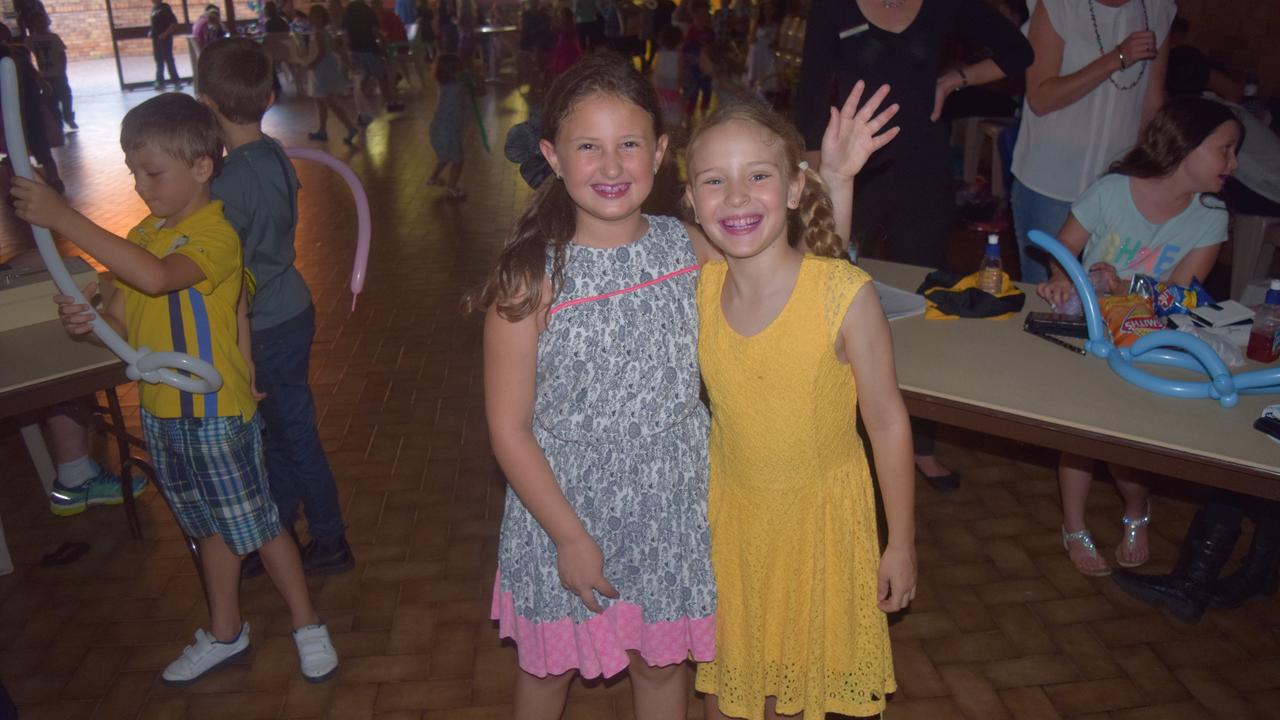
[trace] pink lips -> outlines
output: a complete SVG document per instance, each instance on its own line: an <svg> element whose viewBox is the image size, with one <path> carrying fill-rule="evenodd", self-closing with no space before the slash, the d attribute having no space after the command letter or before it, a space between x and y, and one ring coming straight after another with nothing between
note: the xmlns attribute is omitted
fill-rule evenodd
<svg viewBox="0 0 1280 720"><path fill-rule="evenodd" d="M762 215L755 214L751 215L737 216L722 219L719 222L721 229L728 234L735 235L745 235L754 231L761 223L763 219Z"/></svg>
<svg viewBox="0 0 1280 720"><path fill-rule="evenodd" d="M592 190L602 197L609 199L616 199L625 195L631 187L631 183L620 183L616 184L595 184L591 185Z"/></svg>

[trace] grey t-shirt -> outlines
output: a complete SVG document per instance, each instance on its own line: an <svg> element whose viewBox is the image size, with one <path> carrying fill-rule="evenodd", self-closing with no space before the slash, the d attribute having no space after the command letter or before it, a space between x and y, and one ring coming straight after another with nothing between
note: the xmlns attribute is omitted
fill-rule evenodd
<svg viewBox="0 0 1280 720"><path fill-rule="evenodd" d="M253 280L255 289L250 304L251 329L258 330L270 328L296 316L311 304L310 292L304 280L293 264L295 259L296 199L299 183L292 164L277 141L265 136L262 140L248 143L228 153L221 172L212 183L212 196L223 201L225 216L238 233L244 249L244 263Z"/></svg>

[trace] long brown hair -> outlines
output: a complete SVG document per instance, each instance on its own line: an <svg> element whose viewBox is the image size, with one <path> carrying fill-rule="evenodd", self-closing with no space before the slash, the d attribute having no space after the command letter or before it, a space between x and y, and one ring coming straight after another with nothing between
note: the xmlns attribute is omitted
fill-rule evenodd
<svg viewBox="0 0 1280 720"><path fill-rule="evenodd" d="M1146 126L1137 143L1125 156L1111 165L1108 172L1146 179L1165 177L1173 173L1184 159L1188 156L1224 123L1233 122L1240 126L1242 142L1244 129L1230 109L1221 103L1198 97L1180 97L1168 100Z"/></svg>
<svg viewBox="0 0 1280 720"><path fill-rule="evenodd" d="M464 312L496 305L498 314L509 321L518 321L532 314L544 303L543 292L548 250L552 253L551 296L556 297L562 288L568 246L576 231L576 205L562 183L548 178L535 192L518 220L493 269L483 285L463 301ZM542 116L540 138L554 143L561 124L577 104L593 95L604 94L614 96L641 108L651 117L655 140L664 135L658 98L652 85L626 59L614 54L602 53L586 56L553 82L547 94Z"/></svg>
<svg viewBox="0 0 1280 720"><path fill-rule="evenodd" d="M833 257L845 257L846 244L835 231L835 221L833 205L825 184L817 173L806 165L804 170L805 182L797 208L787 212L787 242L794 247L801 243L814 255ZM804 156L804 141L800 134L790 122L761 103L755 102L743 102L721 107L698 125L689 139L687 152L691 152L700 137L712 128L732 122L741 122L754 125L775 136L781 141L784 160L783 168L789 172L799 169Z"/></svg>

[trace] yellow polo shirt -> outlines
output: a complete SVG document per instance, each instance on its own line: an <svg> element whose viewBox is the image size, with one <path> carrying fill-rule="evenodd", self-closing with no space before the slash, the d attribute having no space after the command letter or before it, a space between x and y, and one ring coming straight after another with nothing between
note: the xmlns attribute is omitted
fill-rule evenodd
<svg viewBox="0 0 1280 720"><path fill-rule="evenodd" d="M127 239L161 258L178 252L196 263L206 278L195 285L163 295L148 295L124 283L116 282L124 293L125 317L130 343L136 347L145 347L154 352L171 351L185 353L211 363L222 376L223 384L216 393L198 394L184 392L164 384L140 382L141 404L146 411L157 418L192 418L238 416L249 420L257 410L251 394L248 368L237 346L236 310L243 280L243 261L239 237L223 215L221 201L212 201L172 228L162 228L164 220L150 215L130 232Z"/></svg>

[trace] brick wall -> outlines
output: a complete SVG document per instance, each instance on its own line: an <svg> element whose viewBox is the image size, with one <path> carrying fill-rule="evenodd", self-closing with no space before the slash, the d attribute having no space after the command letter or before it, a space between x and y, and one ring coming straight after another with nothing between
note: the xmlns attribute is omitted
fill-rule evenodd
<svg viewBox="0 0 1280 720"><path fill-rule="evenodd" d="M1179 11L1190 23L1190 41L1231 71L1232 75L1240 79L1247 70L1259 74L1262 96L1280 96L1280 20L1280 0L1178 0Z"/></svg>
<svg viewBox="0 0 1280 720"><path fill-rule="evenodd" d="M112 57L112 45L105 0L45 0L45 6L51 18L53 31L60 35L68 47L68 59L82 59ZM149 22L151 0L112 0L112 10L117 27L146 26ZM146 54L150 52L149 45L144 41L132 41L121 45L122 54ZM181 21L182 19L181 2L169 1ZM175 51L183 51L186 47L176 44Z"/></svg>

